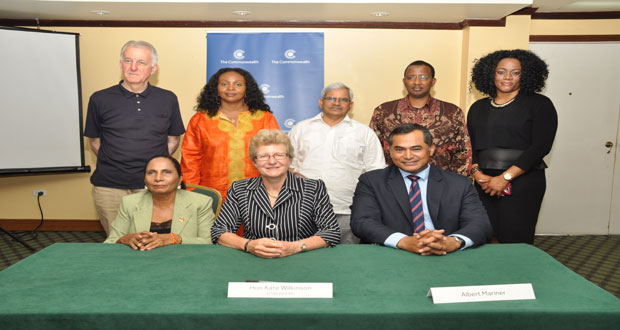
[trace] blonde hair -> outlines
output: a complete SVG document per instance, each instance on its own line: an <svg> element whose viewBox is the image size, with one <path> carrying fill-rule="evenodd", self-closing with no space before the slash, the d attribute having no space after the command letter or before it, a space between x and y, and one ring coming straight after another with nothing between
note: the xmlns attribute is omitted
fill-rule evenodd
<svg viewBox="0 0 620 330"><path fill-rule="evenodd" d="M287 151L285 152L291 161L294 157L294 149L288 137L285 133L280 130L276 130L262 129L250 140L249 147L249 157L252 161L256 159L256 152L259 147L269 145L276 145L278 144L286 146Z"/></svg>

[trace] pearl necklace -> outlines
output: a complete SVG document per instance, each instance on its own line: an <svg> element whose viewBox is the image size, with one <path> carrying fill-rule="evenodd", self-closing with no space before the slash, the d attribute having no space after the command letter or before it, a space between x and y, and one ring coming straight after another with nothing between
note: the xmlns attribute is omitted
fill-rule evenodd
<svg viewBox="0 0 620 330"><path fill-rule="evenodd" d="M513 102L516 98L516 96L514 97L508 101L502 104L497 104L494 99L492 97L490 102L493 107L497 108L501 108L505 107Z"/></svg>

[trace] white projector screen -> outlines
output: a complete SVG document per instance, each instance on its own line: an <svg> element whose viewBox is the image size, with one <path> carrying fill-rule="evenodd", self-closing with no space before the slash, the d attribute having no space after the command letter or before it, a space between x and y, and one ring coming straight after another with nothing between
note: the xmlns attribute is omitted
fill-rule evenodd
<svg viewBox="0 0 620 330"><path fill-rule="evenodd" d="M18 174L89 171L90 167L84 167L81 97L79 61L78 33L64 33L27 29L0 28L0 44L2 48L0 56L0 174Z"/></svg>

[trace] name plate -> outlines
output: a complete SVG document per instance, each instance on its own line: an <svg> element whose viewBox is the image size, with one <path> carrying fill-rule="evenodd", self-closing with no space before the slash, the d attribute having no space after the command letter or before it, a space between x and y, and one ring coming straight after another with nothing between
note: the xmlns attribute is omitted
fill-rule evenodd
<svg viewBox="0 0 620 330"><path fill-rule="evenodd" d="M333 298L333 283L307 283L285 282L228 282L228 298L329 298Z"/></svg>
<svg viewBox="0 0 620 330"><path fill-rule="evenodd" d="M475 286L446 287L430 288L427 296L432 297L434 304L451 303L476 302L489 301L524 300L529 300L536 299L531 282L522 284L509 284L497 285Z"/></svg>

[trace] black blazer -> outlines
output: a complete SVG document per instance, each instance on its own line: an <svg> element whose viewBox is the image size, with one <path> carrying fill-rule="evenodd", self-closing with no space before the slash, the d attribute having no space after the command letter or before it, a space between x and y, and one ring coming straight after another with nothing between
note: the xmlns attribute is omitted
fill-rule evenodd
<svg viewBox="0 0 620 330"><path fill-rule="evenodd" d="M391 234L398 232L408 235L413 235L413 223L407 191L398 167L391 165L386 168L365 173L360 176L353 199L351 219L351 228L354 234L360 238L363 243L371 243L382 244ZM445 229L445 235L456 234L461 234L471 239L475 246L486 243L491 237L492 231L488 217L475 189L469 179L457 174L444 171L431 165L427 190L427 203L432 221L436 229Z"/></svg>

